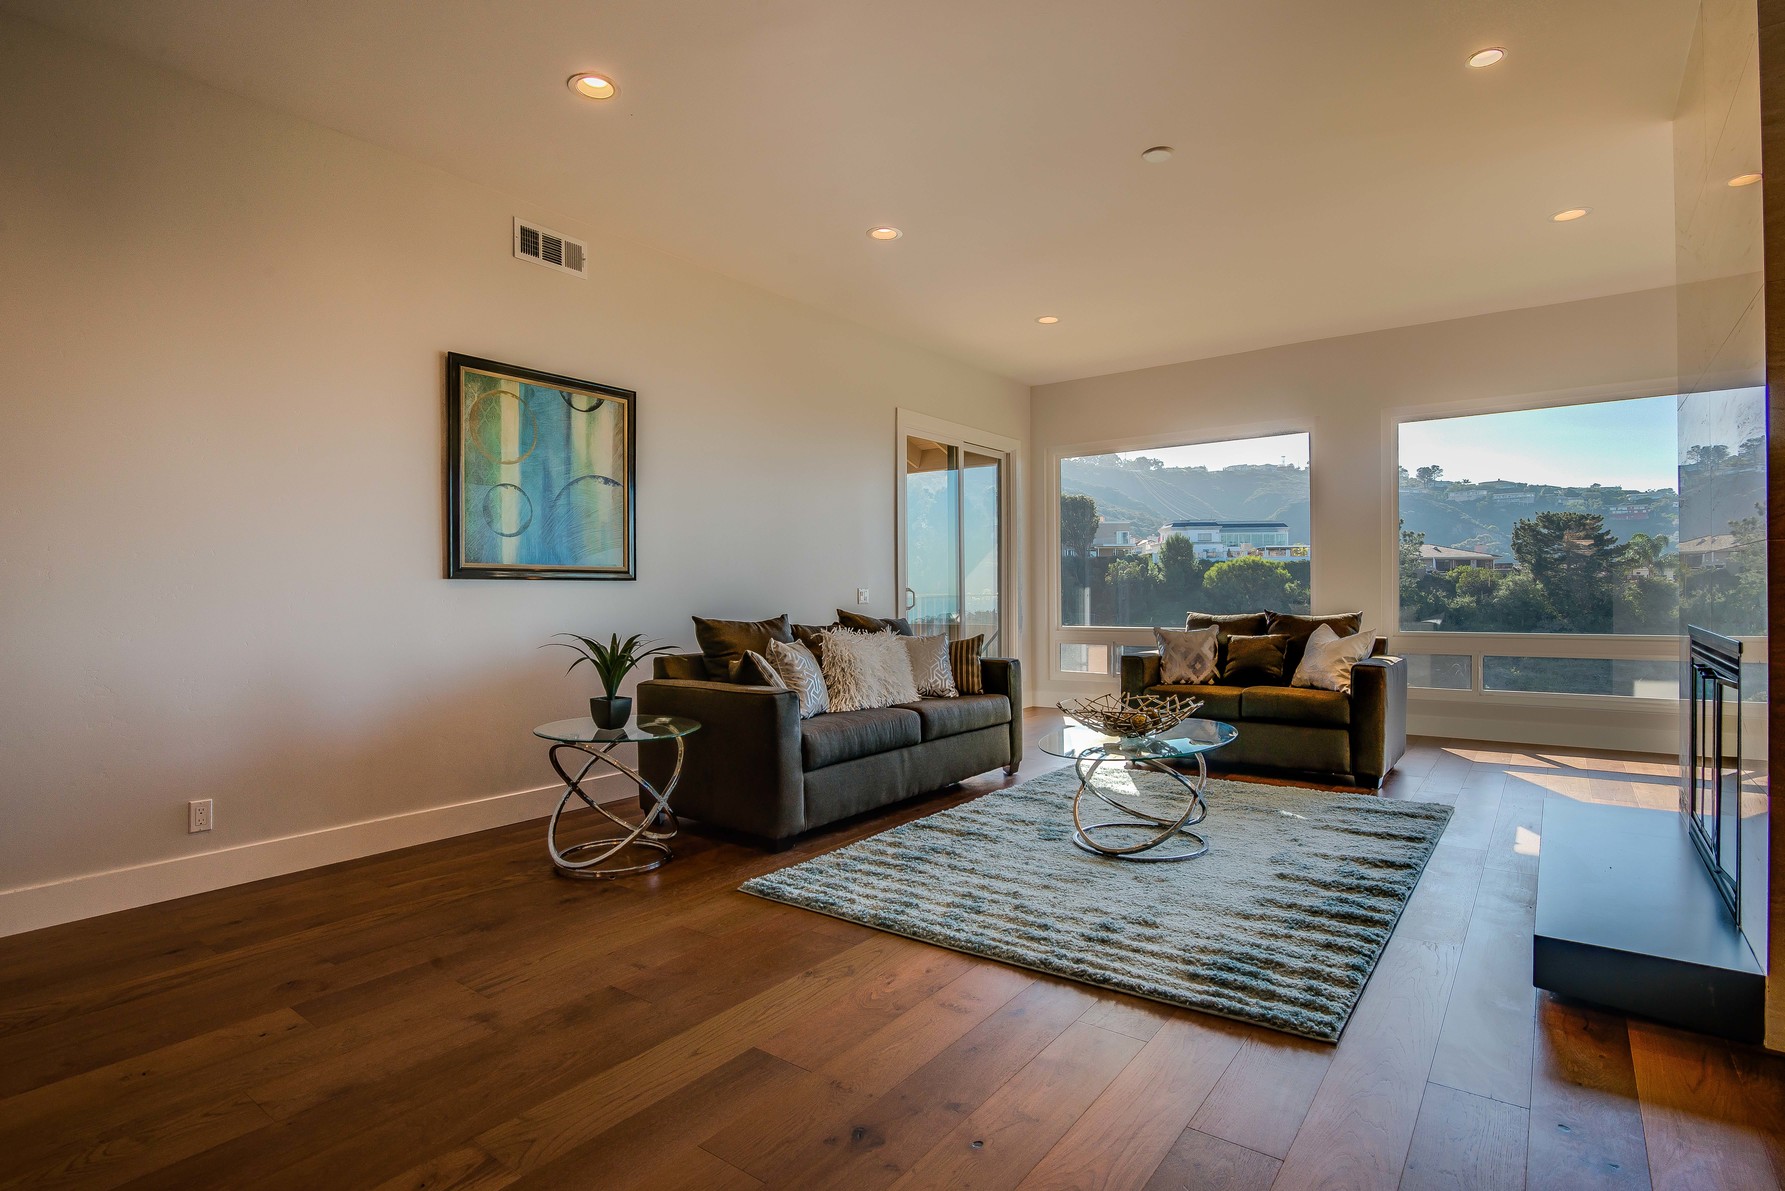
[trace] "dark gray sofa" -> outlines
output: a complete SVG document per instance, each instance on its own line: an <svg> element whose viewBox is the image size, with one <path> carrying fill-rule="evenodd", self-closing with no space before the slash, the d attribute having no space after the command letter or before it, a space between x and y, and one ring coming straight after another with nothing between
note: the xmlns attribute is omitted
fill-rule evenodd
<svg viewBox="0 0 1785 1191"><path fill-rule="evenodd" d="M888 708L824 714L802 722L793 691L710 680L699 653L654 658L654 677L640 684L636 698L637 714L686 716L702 723L702 729L687 738L683 771L670 802L677 814L773 846L781 846L804 832L950 785L995 768L1014 773L1022 758L1022 700L1020 667L1016 659L982 659L984 694L920 701ZM641 770L659 789L669 778L675 761L673 744L640 745Z"/></svg>

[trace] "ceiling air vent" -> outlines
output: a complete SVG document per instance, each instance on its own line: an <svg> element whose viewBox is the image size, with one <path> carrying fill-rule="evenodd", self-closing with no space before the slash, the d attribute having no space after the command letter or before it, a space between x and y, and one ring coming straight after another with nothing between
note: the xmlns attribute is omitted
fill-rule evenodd
<svg viewBox="0 0 1785 1191"><path fill-rule="evenodd" d="M587 277L586 244L540 226L523 222L518 216L514 221L514 255L518 258L582 277Z"/></svg>

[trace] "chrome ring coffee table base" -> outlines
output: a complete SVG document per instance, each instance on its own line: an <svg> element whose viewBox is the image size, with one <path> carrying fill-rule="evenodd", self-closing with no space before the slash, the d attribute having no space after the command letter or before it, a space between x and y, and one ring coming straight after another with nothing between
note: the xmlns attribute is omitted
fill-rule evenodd
<svg viewBox="0 0 1785 1191"><path fill-rule="evenodd" d="M555 872L560 876L584 879L601 879L650 872L667 862L673 854L667 842L678 834L679 826L667 802L677 783L685 754L683 739L676 736L676 762L670 777L661 793L638 772L611 754L621 740L553 744L550 751L550 763L566 784L566 792L549 820L547 841ZM583 792L581 783L598 763L605 763L634 782L655 803L635 825ZM558 842L559 821L574 796L627 833L561 847ZM588 754L588 759L573 779L558 759L560 749ZM610 860L631 858L623 852L641 856L637 863L606 866ZM660 824L668 829L655 831Z"/></svg>
<svg viewBox="0 0 1785 1191"><path fill-rule="evenodd" d="M1198 772L1194 783L1168 764L1156 759L1127 757L1118 752L1089 751L1074 760L1079 783L1072 805L1075 845L1086 851L1116 859L1149 862L1169 862L1195 859L1207 853L1209 845L1201 835L1186 828L1202 822L1208 810L1202 794L1207 782L1207 765L1200 753L1195 756ZM1096 772L1107 761L1120 761L1169 776L1189 794L1183 814L1174 819L1161 817L1126 804L1092 783ZM1087 824L1082 820L1081 807L1087 793L1131 817ZM1137 843L1122 845L1100 841L1093 832L1146 830L1150 836ZM1152 851L1180 837L1188 842L1169 852Z"/></svg>

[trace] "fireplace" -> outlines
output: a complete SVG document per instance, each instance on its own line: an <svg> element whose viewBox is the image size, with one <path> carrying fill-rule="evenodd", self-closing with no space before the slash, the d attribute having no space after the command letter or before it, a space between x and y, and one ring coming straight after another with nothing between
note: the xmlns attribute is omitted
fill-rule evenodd
<svg viewBox="0 0 1785 1191"><path fill-rule="evenodd" d="M1689 626L1689 746L1683 773L1682 808L1689 837L1736 924L1741 925L1741 642L1696 626Z"/></svg>

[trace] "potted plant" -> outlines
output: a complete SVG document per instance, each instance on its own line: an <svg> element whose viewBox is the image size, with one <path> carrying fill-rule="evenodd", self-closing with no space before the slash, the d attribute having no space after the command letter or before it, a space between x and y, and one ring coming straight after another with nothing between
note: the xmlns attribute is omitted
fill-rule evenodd
<svg viewBox="0 0 1785 1191"><path fill-rule="evenodd" d="M566 674L585 662L593 666L601 680L606 696L590 698L590 714L597 728L612 731L623 729L630 718L632 701L630 697L620 697L617 693L625 677L645 659L656 654L673 652L675 647L663 644L654 644L638 633L623 641L615 633L608 643L570 633L555 634L573 638L573 642L554 641L547 644L571 649L579 655L571 664Z"/></svg>

